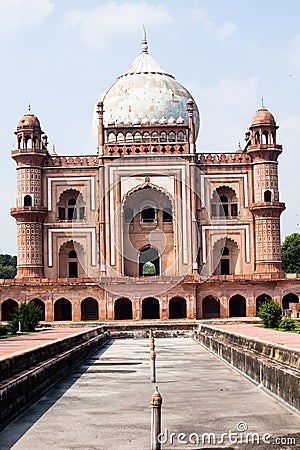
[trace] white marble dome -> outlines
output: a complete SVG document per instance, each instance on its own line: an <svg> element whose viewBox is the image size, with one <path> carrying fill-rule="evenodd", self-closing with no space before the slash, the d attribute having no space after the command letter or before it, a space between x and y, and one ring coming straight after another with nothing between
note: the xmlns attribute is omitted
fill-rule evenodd
<svg viewBox="0 0 300 450"><path fill-rule="evenodd" d="M167 123L170 119L175 123L179 123L188 124L187 102L192 96L185 87L175 80L173 76L165 71L148 53L148 47L145 35L141 47L141 53L128 68L123 74L118 77L114 83L103 92L98 101L103 101L104 107L104 126L114 123L149 123L153 123L153 119L157 123ZM196 135L197 136L199 128L199 113L195 103L194 120ZM97 123L97 119L94 114L95 125Z"/></svg>

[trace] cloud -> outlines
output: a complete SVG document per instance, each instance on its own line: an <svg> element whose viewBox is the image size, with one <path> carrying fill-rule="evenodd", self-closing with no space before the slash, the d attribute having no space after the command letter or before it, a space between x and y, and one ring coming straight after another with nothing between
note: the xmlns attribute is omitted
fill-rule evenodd
<svg viewBox="0 0 300 450"><path fill-rule="evenodd" d="M140 2L128 1L122 2L110 1L102 5L93 8L79 9L72 9L68 14L65 21L65 25L66 29L77 30L81 38L87 46L93 49L100 49L106 47L111 38L127 34L134 35L141 33L141 29L142 25L149 26L166 24L172 21L171 15L165 7L161 5L156 6L144 1Z"/></svg>
<svg viewBox="0 0 300 450"><path fill-rule="evenodd" d="M198 7L193 9L191 14L193 22L202 22L203 28L207 35L219 41L223 41L233 34L237 28L236 24L232 22L227 22L229 21L224 22L220 25L215 24L207 15L205 11L202 8Z"/></svg>
<svg viewBox="0 0 300 450"><path fill-rule="evenodd" d="M0 0L0 37L10 38L15 36L23 30L36 26L43 22L52 12L54 8L54 3L50 0Z"/></svg>
<svg viewBox="0 0 300 450"><path fill-rule="evenodd" d="M197 147L200 152L222 151L233 152L238 149L238 142L240 139L242 148L244 144L244 133L251 122L252 116L259 106L258 102L259 96L258 92L259 80L256 76L243 80L232 78L221 79L217 84L212 85L202 86L195 80L185 83L193 95L200 110L201 122L201 130L198 139Z"/></svg>

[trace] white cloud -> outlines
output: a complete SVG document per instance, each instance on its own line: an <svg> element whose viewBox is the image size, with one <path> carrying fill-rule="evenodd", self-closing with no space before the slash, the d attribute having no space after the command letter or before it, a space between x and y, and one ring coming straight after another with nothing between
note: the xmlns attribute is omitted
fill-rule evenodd
<svg viewBox="0 0 300 450"><path fill-rule="evenodd" d="M259 102L258 87L259 81L257 77L252 77L245 80L230 78L221 80L215 85L202 86L196 81L191 81L186 84L194 97L200 110L201 122L201 130L197 142L198 151L209 152L214 151L218 152L223 151L232 152L238 149L238 142L240 139L242 148L244 144L244 134L248 126L250 126L252 116L259 106Z"/></svg>
<svg viewBox="0 0 300 450"><path fill-rule="evenodd" d="M128 1L122 2L110 1L102 5L88 9L74 9L70 11L65 20L65 27L68 29L78 30L81 39L90 47L94 49L102 48L106 47L110 39L115 36L127 34L135 35L141 32L142 25L149 26L166 24L172 21L171 15L165 7L161 5L156 6L144 1L140 2Z"/></svg>
<svg viewBox="0 0 300 450"><path fill-rule="evenodd" d="M55 4L50 0L0 0L0 37L11 38L25 29L33 27L43 22L52 12Z"/></svg>
<svg viewBox="0 0 300 450"><path fill-rule="evenodd" d="M192 10L192 20L195 22L202 22L203 28L207 35L217 40L222 41L226 40L230 36L234 33L237 28L236 24L232 22L227 22L229 21L224 22L220 25L218 25L212 21L210 19L202 8L198 7Z"/></svg>

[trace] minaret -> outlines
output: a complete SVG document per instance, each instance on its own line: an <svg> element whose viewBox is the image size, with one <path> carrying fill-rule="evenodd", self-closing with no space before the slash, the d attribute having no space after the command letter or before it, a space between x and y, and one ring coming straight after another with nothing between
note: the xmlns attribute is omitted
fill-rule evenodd
<svg viewBox="0 0 300 450"><path fill-rule="evenodd" d="M30 104L27 113L23 116L19 122L15 133L17 137L17 149L12 151L12 158L17 162L17 192L16 207L11 209L11 215L16 219L17 225L18 246L17 269L17 278L26 277L43 277L43 222L44 218L47 213L47 208L42 206L42 191L41 174L43 162L47 153L46 144L47 140L43 135L38 118L31 113Z"/></svg>
<svg viewBox="0 0 300 450"><path fill-rule="evenodd" d="M277 144L276 137L276 131L278 127L272 114L262 104L261 108L254 114L248 135L247 152L252 156L253 170L253 184L254 188L253 201L251 208L255 224L255 246L256 253L255 264L255 273L262 274L282 273L282 266L280 242L280 215L284 211L285 207L284 203L279 202L278 177L278 157L282 151L282 146Z"/></svg>

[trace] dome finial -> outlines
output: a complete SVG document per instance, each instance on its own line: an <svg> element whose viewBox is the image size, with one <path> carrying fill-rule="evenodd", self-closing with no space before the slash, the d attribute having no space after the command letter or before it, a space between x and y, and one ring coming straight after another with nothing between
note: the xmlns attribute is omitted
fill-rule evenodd
<svg viewBox="0 0 300 450"><path fill-rule="evenodd" d="M264 103L264 99L262 96L261 101L261 108L264 109L265 109Z"/></svg>
<svg viewBox="0 0 300 450"><path fill-rule="evenodd" d="M145 27L143 24L143 38L141 48L142 52L148 53L148 47L146 33Z"/></svg>
<svg viewBox="0 0 300 450"><path fill-rule="evenodd" d="M31 111L31 106L29 101L27 111L27 113L29 113L30 115Z"/></svg>

